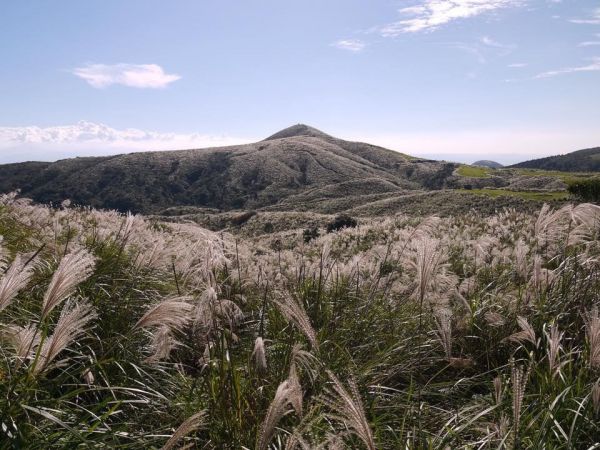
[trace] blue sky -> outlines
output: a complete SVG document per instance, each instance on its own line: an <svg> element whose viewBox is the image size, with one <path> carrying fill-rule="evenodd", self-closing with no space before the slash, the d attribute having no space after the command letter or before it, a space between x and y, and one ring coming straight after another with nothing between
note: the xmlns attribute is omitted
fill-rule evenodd
<svg viewBox="0 0 600 450"><path fill-rule="evenodd" d="M335 136L380 144L410 154L468 162L483 158L509 162L600 145L600 3L596 0L308 0L220 1L106 0L1 2L0 10L0 162L28 160L53 160L68 156L223 145L255 141L294 123L307 123Z"/></svg>

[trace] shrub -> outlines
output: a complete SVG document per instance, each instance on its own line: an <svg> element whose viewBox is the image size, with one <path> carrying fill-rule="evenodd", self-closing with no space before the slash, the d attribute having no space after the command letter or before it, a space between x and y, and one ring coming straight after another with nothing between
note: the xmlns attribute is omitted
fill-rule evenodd
<svg viewBox="0 0 600 450"><path fill-rule="evenodd" d="M357 220L345 214L337 216L332 222L327 224L327 232L330 233L334 231L337 231L344 228L355 228L357 225Z"/></svg>
<svg viewBox="0 0 600 450"><path fill-rule="evenodd" d="M318 228L316 227L311 227L313 228L308 228L303 231L303 242L308 243L312 240L318 238L320 234Z"/></svg>
<svg viewBox="0 0 600 450"><path fill-rule="evenodd" d="M590 178L590 179L574 181L569 184L568 189L569 193L583 200L587 201L600 202L600 178Z"/></svg>

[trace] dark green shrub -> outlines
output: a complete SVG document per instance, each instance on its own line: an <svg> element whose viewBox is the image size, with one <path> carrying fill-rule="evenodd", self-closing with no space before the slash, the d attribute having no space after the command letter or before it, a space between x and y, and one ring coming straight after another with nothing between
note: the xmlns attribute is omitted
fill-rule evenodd
<svg viewBox="0 0 600 450"><path fill-rule="evenodd" d="M273 223L269 222L268 222L264 225L263 229L265 233L271 233L274 231L274 227Z"/></svg>
<svg viewBox="0 0 600 450"><path fill-rule="evenodd" d="M357 225L357 220L345 214L343 214L338 216L331 222L327 224L327 232L329 233L345 228L355 228Z"/></svg>
<svg viewBox="0 0 600 450"><path fill-rule="evenodd" d="M569 193L578 198L582 200L594 202L600 202L600 178L591 178L584 180L580 180L569 183L568 189Z"/></svg>
<svg viewBox="0 0 600 450"><path fill-rule="evenodd" d="M316 227L311 227L313 228L308 228L303 231L303 239L305 243L309 243L312 240L318 238L320 234L318 228Z"/></svg>

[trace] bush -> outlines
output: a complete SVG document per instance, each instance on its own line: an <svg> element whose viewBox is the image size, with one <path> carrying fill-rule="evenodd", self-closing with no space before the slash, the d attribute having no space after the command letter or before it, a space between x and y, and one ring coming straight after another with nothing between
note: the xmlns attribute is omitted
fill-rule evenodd
<svg viewBox="0 0 600 450"><path fill-rule="evenodd" d="M600 178L592 178L589 179L572 182L569 184L568 189L569 193L585 201L600 202Z"/></svg>
<svg viewBox="0 0 600 450"><path fill-rule="evenodd" d="M316 227L311 227L313 228L308 228L303 231L303 239L305 243L309 243L312 240L318 238L320 234L318 228Z"/></svg>
<svg viewBox="0 0 600 450"><path fill-rule="evenodd" d="M334 231L337 231L344 228L355 228L357 225L357 220L347 215L343 214L338 216L331 222L327 226L327 232L330 233Z"/></svg>

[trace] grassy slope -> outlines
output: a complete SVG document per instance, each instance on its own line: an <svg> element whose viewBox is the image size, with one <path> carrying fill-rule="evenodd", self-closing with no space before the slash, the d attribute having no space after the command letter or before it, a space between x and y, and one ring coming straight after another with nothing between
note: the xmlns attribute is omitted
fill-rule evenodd
<svg viewBox="0 0 600 450"><path fill-rule="evenodd" d="M484 167L464 165L462 165L457 169L457 173L461 176L465 177L480 178L488 178L490 169Z"/></svg>
<svg viewBox="0 0 600 450"><path fill-rule="evenodd" d="M488 219L467 213L441 220L412 217L363 219L360 226L302 244L301 230L243 243L226 234L223 241L196 228L167 225L86 210L49 210L4 199L0 204L0 232L4 258L42 248L32 278L9 307L0 312L0 323L38 326L43 336L55 330L61 307L37 325L43 295L63 255L82 247L97 257L93 274L78 286L70 302L90 301L99 315L84 334L60 353L61 366L35 375L32 360L18 361L10 346L2 346L0 400L2 442L10 447L64 448L68 447L159 448L182 422L202 410L206 414L183 434L180 442L202 448L266 448L270 441L280 449L294 432L313 447L337 436L346 448L521 448L590 448L600 432L592 395L600 364L591 357L585 314L598 304L600 285L596 272L598 225L593 207L582 207L572 217L569 210L540 213L551 228L536 232L537 213L502 212ZM188 323L173 334L182 345L168 352L161 363L146 360L156 349L151 344L162 327L133 328L148 309L179 293L192 296L186 300L194 311L172 312L156 319L164 325L178 316ZM265 428L266 417L279 386L287 386L297 374L301 392L289 393L301 402L303 411L275 417L273 426ZM266 338L266 368L256 365L255 337ZM519 418L513 409L514 397L523 390ZM88 385L80 376L88 369L96 378ZM525 336L517 318L523 317L531 329ZM528 374L516 389L517 374ZM341 389L356 393L341 396Z"/></svg>

